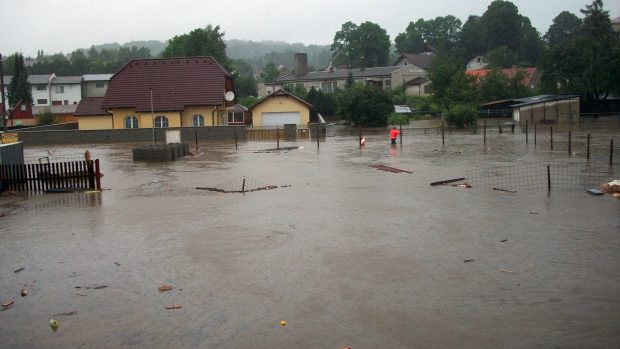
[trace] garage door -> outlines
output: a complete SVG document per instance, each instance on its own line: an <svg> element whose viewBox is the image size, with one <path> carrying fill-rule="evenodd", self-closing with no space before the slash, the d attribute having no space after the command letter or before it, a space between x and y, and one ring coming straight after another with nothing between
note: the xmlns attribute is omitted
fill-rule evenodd
<svg viewBox="0 0 620 349"><path fill-rule="evenodd" d="M284 124L295 124L300 125L300 112L266 112L261 114L262 118L262 126L280 126Z"/></svg>

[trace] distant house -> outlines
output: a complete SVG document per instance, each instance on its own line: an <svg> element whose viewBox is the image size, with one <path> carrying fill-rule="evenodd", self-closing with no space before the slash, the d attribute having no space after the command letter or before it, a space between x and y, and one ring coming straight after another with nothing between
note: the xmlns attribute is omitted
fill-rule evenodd
<svg viewBox="0 0 620 349"><path fill-rule="evenodd" d="M427 77L418 77L405 83L406 89L405 91L407 95L419 95L421 96L428 95L432 92L430 90L431 84L431 80Z"/></svg>
<svg viewBox="0 0 620 349"><path fill-rule="evenodd" d="M534 67L529 67L527 68L514 68L502 69L500 70L503 75L510 79L515 77L519 72L523 73L523 78L520 83L531 90L535 90L537 87L539 82L540 76L538 69ZM479 82L483 79L488 76L492 69L476 69L474 70L467 70L466 74L477 79L475 81Z"/></svg>
<svg viewBox="0 0 620 349"><path fill-rule="evenodd" d="M80 130L105 129L110 129L114 128L112 116L109 112L102 107L103 97L89 97L82 100L78 105L74 114L74 115L78 120L78 127Z"/></svg>
<svg viewBox="0 0 620 349"><path fill-rule="evenodd" d="M478 55L469 60L466 66L466 70L475 70L482 69L486 68L488 64L484 61L484 56L482 55Z"/></svg>
<svg viewBox="0 0 620 349"><path fill-rule="evenodd" d="M83 98L94 97L103 97L107 89L109 81L113 74L83 74L82 90L82 94Z"/></svg>
<svg viewBox="0 0 620 349"><path fill-rule="evenodd" d="M31 87L34 106L66 105L77 104L82 98L82 76L56 76L55 74L48 75L31 75L27 77Z"/></svg>
<svg viewBox="0 0 620 349"><path fill-rule="evenodd" d="M32 107L31 105L20 100L12 110L8 114L9 118L8 121L8 125L12 127L15 126L32 126L37 125L37 121L35 115L34 117Z"/></svg>
<svg viewBox="0 0 620 349"><path fill-rule="evenodd" d="M40 115L49 111L54 117L54 123L67 123L78 122L78 119L74 115L78 104L69 104L65 105L39 106L32 106L32 115L36 118Z"/></svg>
<svg viewBox="0 0 620 349"><path fill-rule="evenodd" d="M233 107L234 101L225 101L225 94L234 90L233 78L212 56L203 57L132 60L111 77L107 91L100 106L111 114L112 121L111 128L137 128L227 125L227 107ZM100 118L100 122L89 122L88 127L102 129L110 128L109 122L104 118Z"/></svg>
<svg viewBox="0 0 620 349"><path fill-rule="evenodd" d="M308 128L311 121L311 113L313 106L309 103L283 90L278 90L267 96L249 108L252 114L252 118L253 126L260 127L272 127L281 126L285 124L294 124L301 128Z"/></svg>
<svg viewBox="0 0 620 349"><path fill-rule="evenodd" d="M435 52L424 52L419 54L401 54L396 61L394 65L399 66L408 66L411 68L415 67L416 69L409 71L412 72L416 72L420 75L417 76L427 76L427 73L431 66L435 58Z"/></svg>
<svg viewBox="0 0 620 349"><path fill-rule="evenodd" d="M617 17L611 21L612 27L612 29L616 32L620 32L620 17Z"/></svg>

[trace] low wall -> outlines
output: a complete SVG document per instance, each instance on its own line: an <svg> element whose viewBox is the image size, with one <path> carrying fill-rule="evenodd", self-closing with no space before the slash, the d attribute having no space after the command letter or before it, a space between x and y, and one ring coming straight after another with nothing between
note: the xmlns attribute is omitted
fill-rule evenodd
<svg viewBox="0 0 620 349"><path fill-rule="evenodd" d="M24 142L24 146L41 145L70 144L122 143L135 143L152 142L153 138L153 129L120 129L98 130L53 130L37 131L30 128L28 130L15 131L19 133L19 140ZM197 139L200 142L215 140L228 140L234 143L235 137L235 129L239 140L245 140L245 126L215 126L211 127L193 127L171 128L161 128L155 129L155 138L157 143L165 143L165 130L181 130L181 142L192 143Z"/></svg>

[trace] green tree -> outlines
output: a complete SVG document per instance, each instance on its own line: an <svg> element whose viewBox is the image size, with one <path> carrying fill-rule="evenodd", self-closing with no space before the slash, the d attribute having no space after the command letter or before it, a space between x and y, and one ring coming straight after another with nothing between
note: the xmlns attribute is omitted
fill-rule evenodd
<svg viewBox="0 0 620 349"><path fill-rule="evenodd" d="M418 53L428 50L428 46L438 49L449 49L455 46L458 42L462 24L460 20L453 16L449 15L444 17L438 17L427 21L423 19L419 19L415 22L410 22L404 33L400 33L395 39L395 44L397 52L401 53Z"/></svg>
<svg viewBox="0 0 620 349"><path fill-rule="evenodd" d="M47 125L54 124L55 122L55 117L51 112L49 108L45 108L43 112L37 115L37 125Z"/></svg>
<svg viewBox="0 0 620 349"><path fill-rule="evenodd" d="M261 79L266 83L273 83L273 80L278 77L279 72L277 70L274 64L275 63L268 63L263 69L261 73Z"/></svg>
<svg viewBox="0 0 620 349"><path fill-rule="evenodd" d="M335 64L347 64L352 67L356 68L361 67L374 67L387 65L389 60L389 50L391 45L389 37L386 31L377 24L367 21L358 26L351 22L344 23L340 31L336 32L333 42L331 46L332 56Z"/></svg>
<svg viewBox="0 0 620 349"><path fill-rule="evenodd" d="M8 101L11 108L15 106L21 100L27 104L32 104L32 98L31 87L27 80L28 80L28 73L25 67L23 55L20 53L16 53L15 56L13 68L13 77L7 88L8 92Z"/></svg>
<svg viewBox="0 0 620 349"><path fill-rule="evenodd" d="M210 23L207 27L195 29L189 33L175 36L169 40L168 46L163 50L162 57L181 57L204 56L212 56L223 66L228 67L229 63L226 54L226 45L223 39L225 33L220 31L219 25L213 27Z"/></svg>
<svg viewBox="0 0 620 349"><path fill-rule="evenodd" d="M492 69L487 76L483 78L480 82L479 86L481 98L481 102L488 102L511 98L507 87L509 83L508 79L500 70L496 69Z"/></svg>
<svg viewBox="0 0 620 349"><path fill-rule="evenodd" d="M436 57L434 62L429 70L428 75L432 82L431 89L432 89L434 102L440 107L445 108L455 104L465 104L476 103L479 98L478 93L473 83L473 79L465 74L465 65L462 59L448 52L440 52Z"/></svg>
<svg viewBox="0 0 620 349"><path fill-rule="evenodd" d="M340 91L336 94L337 114L342 117L347 121L357 126L372 127L386 126L388 117L393 110L393 106L389 98L386 93L370 86L360 86L356 86Z"/></svg>
<svg viewBox="0 0 620 349"><path fill-rule="evenodd" d="M235 73L239 76L253 76L254 74L254 70L252 66L245 61L241 59L233 59L229 62L231 62L231 66L233 70L231 73L234 75Z"/></svg>
<svg viewBox="0 0 620 349"><path fill-rule="evenodd" d="M544 36L544 39L548 46L553 48L567 43L574 39L582 23L582 21L575 15L567 11L563 11L553 19L553 22Z"/></svg>
<svg viewBox="0 0 620 349"><path fill-rule="evenodd" d="M477 111L475 105L469 104L457 104L445 111L445 118L448 125L452 125L456 126L460 128L469 127L475 127L477 120Z"/></svg>
<svg viewBox="0 0 620 349"><path fill-rule="evenodd" d="M70 58L70 62L72 70L72 75L82 75L88 73L90 70L90 62L88 58L82 50L76 50L71 53Z"/></svg>
<svg viewBox="0 0 620 349"><path fill-rule="evenodd" d="M483 33L482 24L479 16L469 16L468 20L464 24L461 31L459 43L461 47L465 48L468 57L473 57L477 55L482 54L486 52L486 45L482 39Z"/></svg>
<svg viewBox="0 0 620 349"><path fill-rule="evenodd" d="M314 106L315 110L323 116L327 117L335 115L335 103L334 94L326 94L313 87L308 91L305 100Z"/></svg>
<svg viewBox="0 0 620 349"><path fill-rule="evenodd" d="M485 55L484 60L488 65L489 68L497 68L495 69L510 68L518 63L518 55L513 51L506 46L500 46L490 51Z"/></svg>
<svg viewBox="0 0 620 349"><path fill-rule="evenodd" d="M240 98L250 96L257 96L257 84L256 80L253 76L247 75L245 76L240 76L235 79L235 93L237 98Z"/></svg>

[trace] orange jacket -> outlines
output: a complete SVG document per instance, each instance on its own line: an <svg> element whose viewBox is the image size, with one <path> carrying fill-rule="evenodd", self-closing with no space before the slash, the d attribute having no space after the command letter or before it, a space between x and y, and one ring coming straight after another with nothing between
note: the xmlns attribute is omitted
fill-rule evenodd
<svg viewBox="0 0 620 349"><path fill-rule="evenodd" d="M400 133L401 132L397 129L392 129L390 132L390 139L396 139Z"/></svg>

